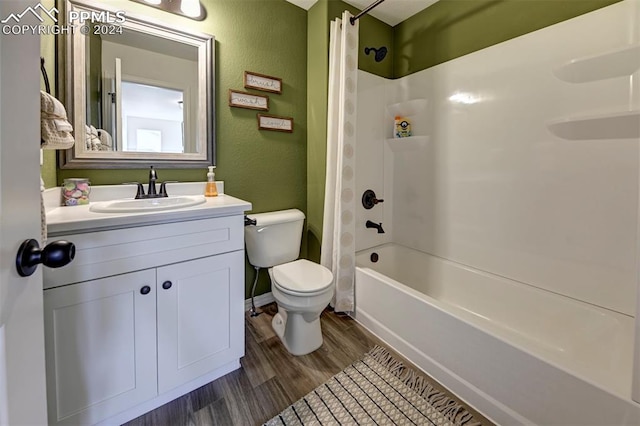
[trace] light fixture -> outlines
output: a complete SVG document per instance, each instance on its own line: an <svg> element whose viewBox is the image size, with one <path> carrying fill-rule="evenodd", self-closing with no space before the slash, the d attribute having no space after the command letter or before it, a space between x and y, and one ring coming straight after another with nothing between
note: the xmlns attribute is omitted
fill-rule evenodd
<svg viewBox="0 0 640 426"><path fill-rule="evenodd" d="M149 6L168 12L200 21L204 20L207 15L205 9L199 0L131 0L131 1Z"/></svg>
<svg viewBox="0 0 640 426"><path fill-rule="evenodd" d="M186 15L190 17L198 17L201 13L201 6L199 0L182 0L180 10Z"/></svg>

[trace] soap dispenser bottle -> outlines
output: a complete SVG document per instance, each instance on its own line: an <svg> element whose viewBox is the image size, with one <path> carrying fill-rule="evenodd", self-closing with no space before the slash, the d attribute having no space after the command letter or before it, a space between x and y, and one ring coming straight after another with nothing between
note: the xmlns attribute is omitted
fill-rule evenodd
<svg viewBox="0 0 640 426"><path fill-rule="evenodd" d="M218 195L217 188L215 180L215 174L213 170L216 166L208 166L207 180L205 190L205 196L208 197L214 197Z"/></svg>

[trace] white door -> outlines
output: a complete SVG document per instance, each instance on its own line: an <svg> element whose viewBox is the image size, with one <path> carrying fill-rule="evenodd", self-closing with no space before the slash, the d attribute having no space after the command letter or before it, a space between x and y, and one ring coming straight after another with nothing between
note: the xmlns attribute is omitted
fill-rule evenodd
<svg viewBox="0 0 640 426"><path fill-rule="evenodd" d="M39 121L39 55L40 43L39 36L31 34L7 35L1 33L0 38L0 425L42 425L47 423L46 409L42 274L41 267L30 277L20 277L16 271L15 260L19 246L26 238L40 240L39 149L40 136ZM23 0L1 0L0 5L0 20L4 20L12 13L20 13L34 3ZM37 24L35 17L24 15L20 23Z"/></svg>

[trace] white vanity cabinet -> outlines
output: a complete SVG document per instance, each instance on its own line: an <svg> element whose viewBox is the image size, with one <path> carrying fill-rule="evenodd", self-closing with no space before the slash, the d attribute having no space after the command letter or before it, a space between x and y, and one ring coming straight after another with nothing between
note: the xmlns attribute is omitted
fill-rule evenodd
<svg viewBox="0 0 640 426"><path fill-rule="evenodd" d="M243 215L221 217L57 236L75 243L77 251L75 260L65 268L49 269L45 272L45 331L49 424L71 424L122 423L195 389L239 367L239 360L244 354L244 260Z"/></svg>

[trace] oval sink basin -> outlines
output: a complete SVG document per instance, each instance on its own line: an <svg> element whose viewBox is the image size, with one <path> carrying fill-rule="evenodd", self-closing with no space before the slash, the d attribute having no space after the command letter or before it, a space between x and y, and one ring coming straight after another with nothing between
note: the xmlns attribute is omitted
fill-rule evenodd
<svg viewBox="0 0 640 426"><path fill-rule="evenodd" d="M199 195L197 196L177 196L161 198L137 199L123 199L110 201L91 203L89 210L93 212L104 213L124 213L143 212L169 210L193 206L203 204L206 200L204 196Z"/></svg>

